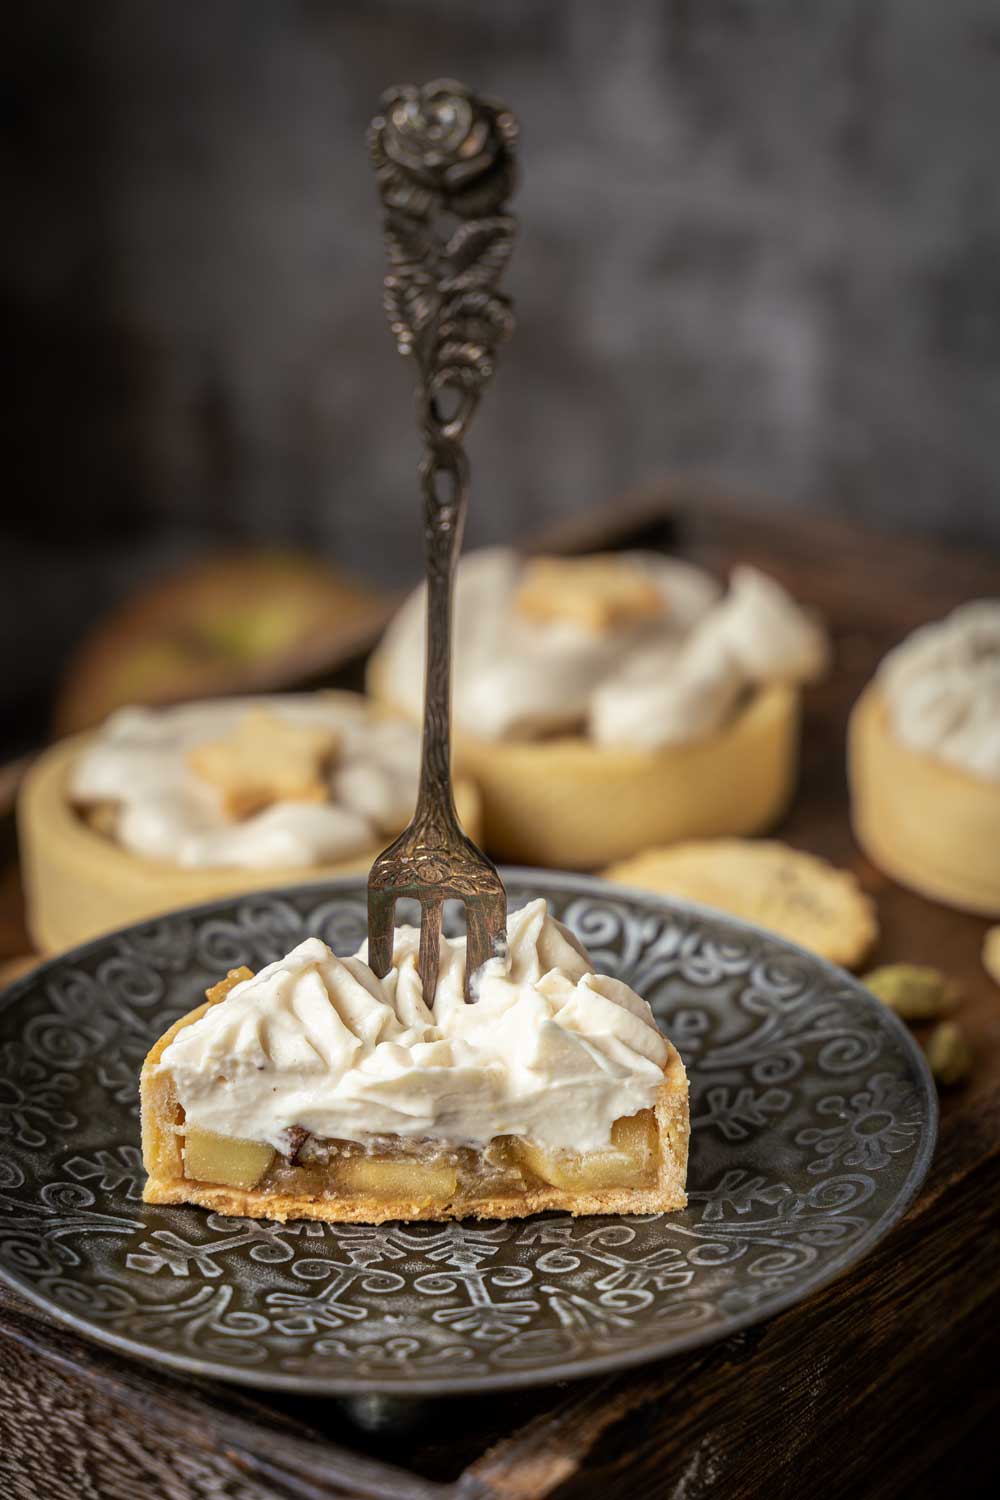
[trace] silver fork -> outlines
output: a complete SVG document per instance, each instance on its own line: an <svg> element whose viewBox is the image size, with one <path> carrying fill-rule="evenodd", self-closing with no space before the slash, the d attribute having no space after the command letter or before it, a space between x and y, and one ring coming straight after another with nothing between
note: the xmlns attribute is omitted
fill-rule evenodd
<svg viewBox="0 0 1000 1500"><path fill-rule="evenodd" d="M506 941L506 892L495 866L464 833L458 821L451 785L451 646L454 578L467 506L469 474L462 440L493 370L496 348L513 330L511 304L496 288L511 254L516 222L503 208L514 186L515 118L503 107L477 98L461 85L448 80L389 90L369 131L369 144L384 208L388 271L385 278L385 309L400 352L415 357L419 373L417 399L426 452L421 466L427 584L427 643L421 773L415 814L409 826L374 862L368 878L369 964L379 978L391 968L396 900L416 898L421 908L419 967L426 1003L433 1002L438 977L444 901L457 898L466 907L466 998L474 999L473 975Z"/></svg>

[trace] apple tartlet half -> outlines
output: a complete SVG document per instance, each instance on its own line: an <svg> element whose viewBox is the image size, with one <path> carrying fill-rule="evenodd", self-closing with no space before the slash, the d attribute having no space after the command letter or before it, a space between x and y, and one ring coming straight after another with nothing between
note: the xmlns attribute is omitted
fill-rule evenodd
<svg viewBox="0 0 1000 1500"><path fill-rule="evenodd" d="M441 968L433 1007L426 1006L418 971L419 931L397 928L392 969L378 980L366 963L366 950L342 959L314 936L257 974L238 968L208 991L205 1004L178 1020L150 1051L140 1077L146 1202L195 1204L236 1216L371 1223L393 1220L520 1217L550 1208L574 1214L667 1212L684 1206L689 1124L687 1079L680 1056L658 1029L648 1004L621 981L596 973L587 954L538 900L510 915L507 957L492 959L474 979L475 1002L464 1000L465 939L442 939Z"/></svg>

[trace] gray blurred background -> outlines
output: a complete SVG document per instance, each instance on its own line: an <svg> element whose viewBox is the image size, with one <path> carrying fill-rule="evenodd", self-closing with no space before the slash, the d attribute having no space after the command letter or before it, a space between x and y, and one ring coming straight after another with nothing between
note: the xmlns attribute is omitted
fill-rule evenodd
<svg viewBox="0 0 1000 1500"><path fill-rule="evenodd" d="M696 471L724 489L969 540L1000 539L1000 10L997 0L396 0L338 4L322 0L33 0L6 15L2 99L9 200L1 255L13 383L5 410L7 465L0 599L8 709L35 714L67 645L124 588L219 538L274 538L316 546L384 582L408 582L418 566L411 381L382 323L379 223L363 132L387 83L452 75L507 101L523 120L522 237L509 281L520 321L474 431L471 541L503 538L665 475Z"/></svg>

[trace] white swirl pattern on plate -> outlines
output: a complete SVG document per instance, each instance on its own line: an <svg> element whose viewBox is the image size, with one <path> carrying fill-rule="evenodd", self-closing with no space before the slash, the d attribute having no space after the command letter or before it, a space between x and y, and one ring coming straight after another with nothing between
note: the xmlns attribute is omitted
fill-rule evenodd
<svg viewBox="0 0 1000 1500"><path fill-rule="evenodd" d="M681 1214L579 1219L556 1215L496 1224L278 1225L142 1204L136 1078L146 1048L231 965L268 963L309 933L352 952L365 937L366 897L358 880L224 901L91 943L18 983L0 1013L0 1270L20 1288L89 1333L150 1357L230 1379L298 1389L432 1391L530 1383L632 1363L723 1335L799 1299L855 1258L896 1220L922 1179L933 1143L936 1104L919 1054L897 1023L848 976L728 918L673 908L655 896L621 895L584 878L522 873L508 878L512 906L540 893L589 947L597 965L644 994L685 1058L691 1076L693 1129L689 1208Z"/></svg>

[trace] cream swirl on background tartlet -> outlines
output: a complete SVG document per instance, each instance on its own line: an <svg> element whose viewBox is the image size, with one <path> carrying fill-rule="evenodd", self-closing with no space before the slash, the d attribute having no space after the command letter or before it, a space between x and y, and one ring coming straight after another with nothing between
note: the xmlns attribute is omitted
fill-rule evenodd
<svg viewBox="0 0 1000 1500"><path fill-rule="evenodd" d="M893 732L902 743L985 779L1000 780L1000 599L984 599L961 606L944 619L921 627L899 645L882 661L876 681L887 705Z"/></svg>
<svg viewBox="0 0 1000 1500"><path fill-rule="evenodd" d="M106 810L101 829L129 853L187 868L240 867L248 869L306 867L330 863L374 847L404 826L415 804L419 753L418 738L409 723L372 715L362 701L318 693L203 702L156 709L130 708L114 714L80 753L71 770L68 792L71 802L83 811L96 806ZM320 768L322 790L305 800L279 795L243 818L229 813L219 786L196 769L198 750L239 734L256 719L266 733L267 721L329 735L330 753Z"/></svg>
<svg viewBox="0 0 1000 1500"><path fill-rule="evenodd" d="M580 733L597 746L654 748L696 741L724 725L756 686L810 681L823 673L830 654L825 630L776 582L749 566L735 569L726 595L708 572L689 564L640 552L603 558L525 560L509 549L495 548L469 554L460 564L456 588L455 715L457 729L483 740L531 740L554 734ZM385 697L415 717L419 712L423 665L423 589L417 589L391 624L379 651ZM618 583L603 617L596 608L587 616L588 569L604 570L593 591L600 603L600 584ZM545 608L546 569L552 570L550 607Z"/></svg>

